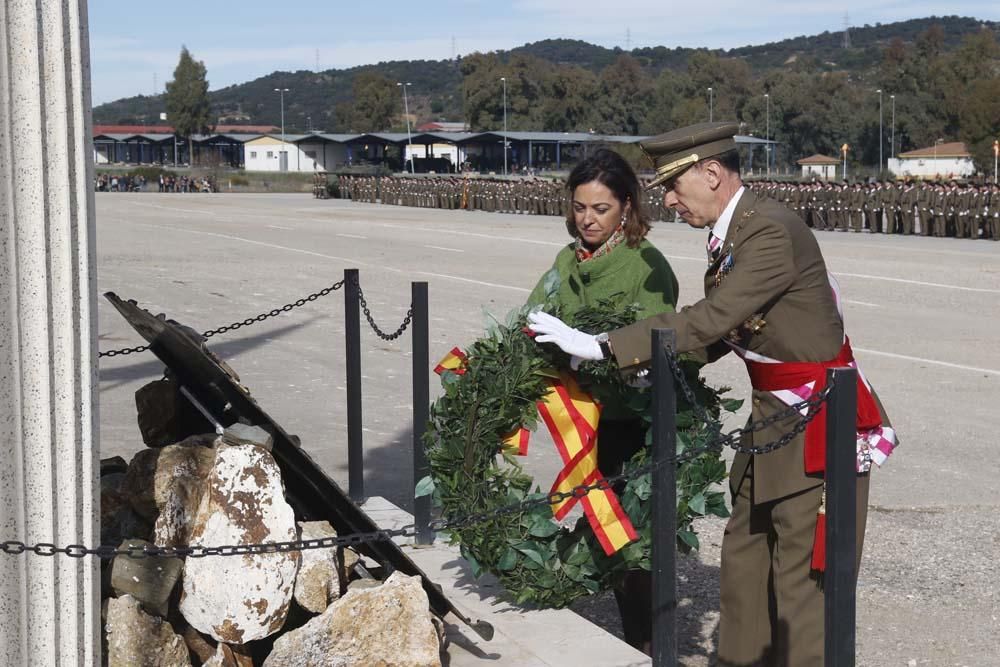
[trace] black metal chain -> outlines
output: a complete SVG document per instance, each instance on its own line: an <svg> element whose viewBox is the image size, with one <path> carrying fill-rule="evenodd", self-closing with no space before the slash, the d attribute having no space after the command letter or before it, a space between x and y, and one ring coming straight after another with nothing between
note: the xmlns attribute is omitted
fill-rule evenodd
<svg viewBox="0 0 1000 667"><path fill-rule="evenodd" d="M652 472L660 465L684 463L706 453L721 451L725 445L750 453L767 453L788 444L795 436L802 432L818 412L817 406L827 399L830 386L812 397L785 410L709 441L698 448L685 451L679 456L668 457L660 463L650 462L632 471L603 478L589 485L582 484L565 491L558 491L484 512L430 522L429 528L436 532L447 530L453 531L494 520L503 516L524 512L539 506L554 505L572 498L580 499L593 491L607 491L619 482L626 482ZM122 556L133 558L160 557L190 557L227 556L278 553L359 545L365 543L391 540L396 537L407 538L417 536L416 526L411 524L400 528L357 533L341 536L282 542L211 547L192 545L165 547L148 545L119 548L107 545L91 548L81 545L57 546L51 543L26 544L16 540L0 542L0 552L12 555L17 555L30 552L42 556L61 554L76 558L92 555L104 559ZM737 436L796 415L805 407L809 407L809 411L792 429L777 440L755 448L738 448L733 445Z"/></svg>
<svg viewBox="0 0 1000 667"><path fill-rule="evenodd" d="M141 545L118 548L107 545L91 548L81 545L72 545L60 547L50 543L39 543L32 546L16 540L0 542L0 552L12 555L31 553L43 556L62 554L75 558L81 558L92 555L102 559L109 559L119 556L134 558L161 557L182 557L199 558L211 556L226 556L283 553L306 550L356 546L363 543L391 540L395 537L409 537L415 534L413 525L402 528L382 530L303 540L254 544L230 545L207 547L199 545L169 546Z"/></svg>
<svg viewBox="0 0 1000 667"><path fill-rule="evenodd" d="M203 337L208 338L223 333L236 330L249 325L263 321L302 306L317 299L341 288L344 283L344 279L328 287L322 289L305 297L253 317L208 331L203 332Z"/></svg>
<svg viewBox="0 0 1000 667"><path fill-rule="evenodd" d="M202 336L207 339L213 336L242 328L268 319L302 306L341 288L345 282L341 280L334 284L283 306L231 324L203 332ZM130 348L125 348L100 352L98 357L111 357L131 354L148 350L150 346L139 346Z"/></svg>
<svg viewBox="0 0 1000 667"><path fill-rule="evenodd" d="M149 349L149 346L144 345L130 348L124 348L105 351L99 353L99 357L112 357L131 354L145 351Z"/></svg>
<svg viewBox="0 0 1000 667"><path fill-rule="evenodd" d="M369 308L363 292L359 283L357 285L360 304L365 317L370 326L378 337L387 341L391 341L400 337L405 331L411 323L413 315L413 310L412 305L408 310L400 326L393 333L389 334L385 333L377 324L374 320Z"/></svg>
<svg viewBox="0 0 1000 667"><path fill-rule="evenodd" d="M708 413L697 401L673 353L667 353L670 364L688 400L704 424L712 424L714 436L697 448L685 450L681 455L669 456L659 463L651 462L629 472L602 478L589 485L582 484L565 491L558 491L484 512L430 521L429 528L436 532L447 530L453 531L546 505L555 505L572 498L581 499L591 492L611 490L616 483L638 478L656 469L659 465L683 463L709 452L721 452L725 446L747 454L765 454L785 446L805 430L810 422L819 414L822 404L828 399L833 386L832 382L809 398L771 415L725 434L719 434L719 428L706 418ZM159 557L200 557L264 554L352 546L368 543L417 536L416 526L412 524L401 528L357 533L341 536L282 542L211 547L192 545L165 547L148 545L119 548L107 545L90 548L83 545L57 546L51 543L26 544L18 540L0 541L0 553L17 555L30 552L42 556L66 555L77 559L90 555L106 560L121 555L132 558ZM738 443L742 436L793 417L800 417L795 425L776 440L754 447L744 447Z"/></svg>
<svg viewBox="0 0 1000 667"><path fill-rule="evenodd" d="M667 359L672 372L699 421L709 426L714 437L709 443L716 446L720 452L723 447L729 447L739 453L754 455L766 454L788 444L798 435L803 432L820 411L820 407L827 399L836 382L831 379L823 390L804 400L755 422L751 422L744 427L720 436L721 426L712 420L703 406L699 403L682 370L677 355L671 350L667 350ZM771 425L800 415L802 417L792 428L776 440L763 445L748 447L739 444L743 435L761 430ZM801 415L802 409L807 411L805 415Z"/></svg>

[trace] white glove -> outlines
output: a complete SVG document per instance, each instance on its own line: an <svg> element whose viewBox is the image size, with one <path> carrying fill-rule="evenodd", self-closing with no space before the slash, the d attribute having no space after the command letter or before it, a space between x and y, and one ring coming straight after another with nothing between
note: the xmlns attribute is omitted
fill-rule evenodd
<svg viewBox="0 0 1000 667"><path fill-rule="evenodd" d="M601 348L595 336L580 331L570 327L557 318L541 311L528 314L527 320L529 326L537 335L534 340L539 343L554 343L565 352L578 359L570 360L576 362L577 367L582 360L599 360L604 358Z"/></svg>
<svg viewBox="0 0 1000 667"><path fill-rule="evenodd" d="M648 388L652 386L650 369L649 367L638 370L627 382L628 385L633 388L640 389Z"/></svg>

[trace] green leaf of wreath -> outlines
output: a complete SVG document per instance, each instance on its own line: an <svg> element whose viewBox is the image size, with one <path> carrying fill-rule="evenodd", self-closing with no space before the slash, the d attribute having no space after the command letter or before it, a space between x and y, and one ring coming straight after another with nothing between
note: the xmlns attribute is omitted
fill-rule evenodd
<svg viewBox="0 0 1000 667"><path fill-rule="evenodd" d="M643 448L621 470L628 482L618 486L619 499L640 537L611 557L606 556L586 519L562 527L552 519L552 508L547 504L516 507L545 498L515 456L501 449L501 443L521 426L531 431L539 421L536 404L546 391L547 381L569 366L569 358L551 346L536 344L524 331L526 313L522 311L499 323L467 348L466 373L443 373L444 394L434 403L424 441L432 474L417 484L415 495L431 495L445 521L504 510L488 520L447 531L452 541L458 543L475 577L487 571L497 576L516 602L561 608L579 597L608 589L626 569L649 568L651 547L651 481L649 473L636 474L649 461ZM678 548L684 552L699 548L692 521L703 515L727 516L725 498L718 486L725 476L725 465L716 451L702 451L712 430L697 421L682 392L678 392L678 453L684 452L686 458L678 467ZM616 366L608 362L592 362L582 365L577 380L599 400L617 400L648 425L649 392L628 387ZM611 299L581 309L565 318L571 325L589 332L607 331L636 321L637 308ZM680 367L701 405L716 419L723 402L721 391L708 387L700 377L698 363L683 359ZM738 410L737 401L724 404Z"/></svg>
<svg viewBox="0 0 1000 667"><path fill-rule="evenodd" d="M430 495L434 492L435 486L433 478L429 475L421 479L417 484L415 488L414 498L419 498Z"/></svg>

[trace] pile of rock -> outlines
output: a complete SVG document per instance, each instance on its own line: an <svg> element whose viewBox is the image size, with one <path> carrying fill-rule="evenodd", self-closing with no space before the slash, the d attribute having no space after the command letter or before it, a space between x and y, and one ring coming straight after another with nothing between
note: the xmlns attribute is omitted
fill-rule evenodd
<svg viewBox="0 0 1000 667"><path fill-rule="evenodd" d="M391 665L421 667L440 664L441 634L439 621L430 614L420 579L395 573L382 582L370 577L353 551L333 548L262 554L190 558L119 556L102 564L103 616L106 663L112 667L204 665L214 667L356 666ZM179 415L176 385L167 378L142 389L137 395L143 439L150 447L139 452L127 465L121 457L102 462L101 489L102 543L125 547L199 545L212 546L256 544L335 536L329 522L299 521L285 497L280 471L270 452L271 435L259 427L235 425L222 434L188 435L196 419ZM168 401L149 401L150 396L170 397Z"/></svg>

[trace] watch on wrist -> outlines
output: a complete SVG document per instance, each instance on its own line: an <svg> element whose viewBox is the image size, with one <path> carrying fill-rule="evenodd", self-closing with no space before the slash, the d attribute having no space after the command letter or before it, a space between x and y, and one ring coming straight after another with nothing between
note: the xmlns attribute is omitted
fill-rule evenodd
<svg viewBox="0 0 1000 667"><path fill-rule="evenodd" d="M595 339L598 344L604 359L610 359L614 356L612 348L611 348L609 335L607 332L603 332L596 335Z"/></svg>

